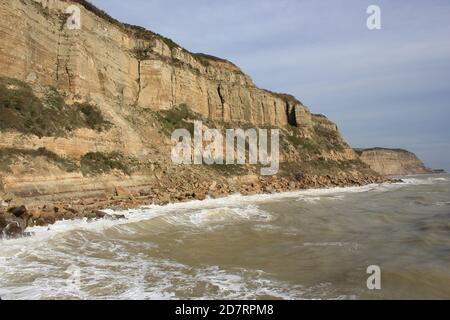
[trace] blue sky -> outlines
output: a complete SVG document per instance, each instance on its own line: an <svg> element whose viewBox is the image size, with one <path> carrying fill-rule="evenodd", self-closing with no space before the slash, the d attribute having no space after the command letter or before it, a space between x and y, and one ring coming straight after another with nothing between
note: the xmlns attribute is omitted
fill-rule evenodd
<svg viewBox="0 0 450 320"><path fill-rule="evenodd" d="M144 27L170 38L190 51L207 53L231 60L252 77L257 85L271 90L293 94L314 112L324 114L337 123L346 140L354 147L400 147L416 152L430 167L450 169L450 0L404 0L398 1L376 0L231 0L227 1L207 0L127 0L92 0L94 4L119 20ZM366 28L367 7L372 4L380 6L382 15L382 30L370 31Z"/></svg>

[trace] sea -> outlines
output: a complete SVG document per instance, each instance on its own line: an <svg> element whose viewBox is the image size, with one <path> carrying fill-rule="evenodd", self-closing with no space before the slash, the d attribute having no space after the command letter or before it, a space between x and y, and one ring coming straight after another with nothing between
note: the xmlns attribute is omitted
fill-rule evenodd
<svg viewBox="0 0 450 320"><path fill-rule="evenodd" d="M126 220L61 221L52 226L31 228L32 236L18 239L0 240L0 296L2 300L77 299L237 299L254 300L277 299L293 300L312 299L450 299L450 175L443 174L404 177L401 183L342 188L318 189L269 195L244 196L237 194L224 198L156 206L150 206L116 213L125 214Z"/></svg>

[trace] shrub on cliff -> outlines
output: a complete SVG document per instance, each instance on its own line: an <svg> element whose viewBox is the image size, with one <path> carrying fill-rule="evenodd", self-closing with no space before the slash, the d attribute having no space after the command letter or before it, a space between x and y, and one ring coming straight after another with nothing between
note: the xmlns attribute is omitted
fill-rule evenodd
<svg viewBox="0 0 450 320"><path fill-rule="evenodd" d="M38 98L29 85L21 81L14 79L0 77L0 131L17 131L26 134L32 134L39 137L50 136L65 136L70 132L76 129L83 128L88 128L93 130L100 131L110 128L111 124L105 120L97 107L85 103L81 104L67 105L56 89L50 88L47 90L42 98Z"/></svg>
<svg viewBox="0 0 450 320"><path fill-rule="evenodd" d="M305 153L305 155L311 156L320 155L321 151L320 150L320 145L319 145L312 139L307 139L302 137L297 133L292 134L284 132L284 136L289 143L296 149L303 153Z"/></svg>
<svg viewBox="0 0 450 320"><path fill-rule="evenodd" d="M327 127L320 125L315 125L314 130L318 144L322 146L327 151L331 150L335 150L341 152L344 150L344 142L341 137L338 131L333 130Z"/></svg>
<svg viewBox="0 0 450 320"><path fill-rule="evenodd" d="M118 152L106 153L96 152L92 152L85 155L81 160L81 170L84 176L105 174L115 170L119 171L127 175L129 175L136 170L139 166L138 160L131 157L127 157Z"/></svg>
<svg viewBox="0 0 450 320"><path fill-rule="evenodd" d="M89 104L83 103L85 104L75 104L75 107L79 109L84 116L84 119L87 126L88 127L93 130L100 131L106 130L110 128L112 124L104 119L101 113L98 108L90 104Z"/></svg>
<svg viewBox="0 0 450 320"><path fill-rule="evenodd" d="M171 136L174 130L182 128L187 130L193 134L194 128L193 120L202 120L202 116L191 111L187 105L183 104L173 107L172 109L159 112L157 115L161 128L161 133L162 133L169 137Z"/></svg>
<svg viewBox="0 0 450 320"><path fill-rule="evenodd" d="M48 162L53 164L57 166L64 171L69 172L73 172L78 170L78 166L71 160L67 158L62 157L50 151L45 148L33 149L4 148L0 150L0 171L7 172L11 172L10 166L19 161L29 158L31 161L37 157L41 157L45 158Z"/></svg>

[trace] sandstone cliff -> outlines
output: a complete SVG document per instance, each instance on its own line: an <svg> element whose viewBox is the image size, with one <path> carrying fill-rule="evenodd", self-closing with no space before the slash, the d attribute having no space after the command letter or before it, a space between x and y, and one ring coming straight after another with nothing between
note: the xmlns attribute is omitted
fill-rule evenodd
<svg viewBox="0 0 450 320"><path fill-rule="evenodd" d="M370 149L358 149L356 150L362 161L369 165L372 169L382 175L393 176L397 176L434 173L434 171L426 167L422 161L414 154L408 151L400 149L374 148Z"/></svg>
<svg viewBox="0 0 450 320"><path fill-rule="evenodd" d="M280 128L282 132L281 151L282 163L279 177L285 179L285 186L298 187L375 182L382 179L366 166L342 138L336 125L323 116L311 114L308 108L294 97L257 88L249 77L230 61L206 55L191 53L164 37L138 27L122 24L84 1L40 0L0 0L0 191L25 198L75 198L85 195L109 197L117 186L129 187L144 194L170 194L169 200L181 198L195 190L205 193L243 191L261 192L258 186L264 180L256 174L257 170L251 166L211 167L179 167L171 164L169 131L201 118L209 125L221 128L241 126ZM81 9L81 30L67 28L67 7L74 4Z"/></svg>

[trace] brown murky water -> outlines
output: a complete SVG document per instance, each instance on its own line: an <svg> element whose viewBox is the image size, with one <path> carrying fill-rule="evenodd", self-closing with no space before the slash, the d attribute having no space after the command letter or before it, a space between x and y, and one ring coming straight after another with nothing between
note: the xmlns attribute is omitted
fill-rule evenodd
<svg viewBox="0 0 450 320"><path fill-rule="evenodd" d="M410 177L402 184L340 189L306 191L279 195L242 197L238 195L223 199L147 208L126 212L127 221L61 222L49 229L37 228L30 230L36 233L32 238L0 241L0 296L4 299L215 299L364 299L433 298L450 299L450 175ZM367 288L367 268L370 264L381 267L381 290L371 291Z"/></svg>

